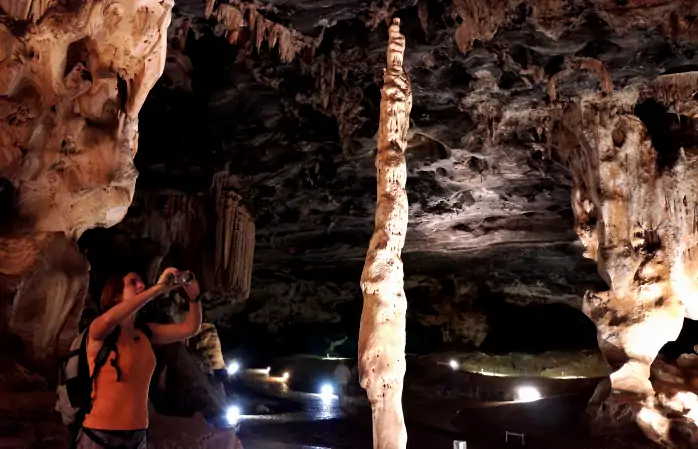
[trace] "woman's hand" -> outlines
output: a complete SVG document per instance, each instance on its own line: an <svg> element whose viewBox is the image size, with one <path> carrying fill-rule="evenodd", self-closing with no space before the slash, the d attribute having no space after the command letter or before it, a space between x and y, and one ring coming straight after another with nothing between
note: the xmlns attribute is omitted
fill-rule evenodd
<svg viewBox="0 0 698 449"><path fill-rule="evenodd" d="M187 294L189 299L192 300L196 299L200 293L200 287L196 278L194 277L190 283L182 285L182 286Z"/></svg>
<svg viewBox="0 0 698 449"><path fill-rule="evenodd" d="M167 267L163 272L158 279L157 284L166 287L169 291L174 290L178 286L173 283L169 282L169 276L176 274L179 270L173 267Z"/></svg>

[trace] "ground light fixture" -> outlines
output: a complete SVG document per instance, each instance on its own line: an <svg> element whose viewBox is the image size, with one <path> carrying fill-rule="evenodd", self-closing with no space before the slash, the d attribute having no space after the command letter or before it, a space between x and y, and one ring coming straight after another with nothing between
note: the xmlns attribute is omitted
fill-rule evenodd
<svg viewBox="0 0 698 449"><path fill-rule="evenodd" d="M289 372L284 372L282 376L282 378L285 382L286 381L288 380L290 376Z"/></svg>
<svg viewBox="0 0 698 449"><path fill-rule="evenodd" d="M226 414L226 418L229 424L233 426L237 424L240 418L241 414L240 408L236 405L232 405L227 409Z"/></svg>
<svg viewBox="0 0 698 449"><path fill-rule="evenodd" d="M449 362L449 366L454 370L457 370L459 367L459 365L457 361L453 359L452 358Z"/></svg>
<svg viewBox="0 0 698 449"><path fill-rule="evenodd" d="M320 394L323 399L331 399L334 394L334 389L332 385L328 383L322 385L320 390Z"/></svg>
<svg viewBox="0 0 698 449"><path fill-rule="evenodd" d="M231 376L236 374L240 369L240 365L237 361L233 361L228 364L227 369L227 374Z"/></svg>
<svg viewBox="0 0 698 449"><path fill-rule="evenodd" d="M516 400L522 402L531 402L539 400L542 397L538 389L532 386L521 386L516 389Z"/></svg>

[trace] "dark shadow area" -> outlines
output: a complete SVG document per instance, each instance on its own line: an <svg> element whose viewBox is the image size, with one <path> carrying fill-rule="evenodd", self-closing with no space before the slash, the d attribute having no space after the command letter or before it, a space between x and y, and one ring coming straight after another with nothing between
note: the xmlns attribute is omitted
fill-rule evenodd
<svg viewBox="0 0 698 449"><path fill-rule="evenodd" d="M517 352L539 353L554 350L575 350L597 348L596 329L592 321L580 311L563 304L518 306L506 303L502 303L493 307L488 314L488 333L481 347L482 351L494 353Z"/></svg>
<svg viewBox="0 0 698 449"><path fill-rule="evenodd" d="M688 319L684 319L683 327L676 341L666 343L660 352L670 360L674 360L680 356L681 354L694 353L694 346L698 344L698 321Z"/></svg>
<svg viewBox="0 0 698 449"><path fill-rule="evenodd" d="M668 108L653 99L649 99L635 106L635 113L645 125L651 137L652 144L657 154L657 164L660 171L673 168L677 162L681 148L688 149L698 147L698 123L693 118L669 112Z"/></svg>
<svg viewBox="0 0 698 449"><path fill-rule="evenodd" d="M16 190L13 184L8 179L0 177L0 212L0 230L7 230L16 214Z"/></svg>

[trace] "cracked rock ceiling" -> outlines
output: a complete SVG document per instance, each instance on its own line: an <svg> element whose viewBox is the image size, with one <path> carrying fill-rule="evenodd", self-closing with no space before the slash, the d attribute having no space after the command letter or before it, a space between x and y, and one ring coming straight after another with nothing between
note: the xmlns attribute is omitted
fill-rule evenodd
<svg viewBox="0 0 698 449"><path fill-rule="evenodd" d="M414 97L408 154L409 229L404 254L407 295L414 315L436 324L444 313L464 317L479 299L497 296L513 304L565 303L579 309L585 288L600 281L594 263L583 258L570 207L570 176L549 136L550 111L588 93L633 91L662 74L697 70L698 9L694 2L647 0L416 1L298 0L216 3L209 18L203 0L177 1L172 30L187 18L192 21L183 51L171 52L165 74L148 98L141 115L141 139L137 162L140 191L169 188L191 193L208 191L212 174L227 169L238 192L248 200L255 217L257 233L251 302L259 304L250 319L296 323L339 320L335 305L359 298L358 282L373 224L376 188L374 154L387 35L386 17L400 16L407 41L406 60ZM221 11L244 11L234 31ZM288 42L270 42L271 29ZM479 337L471 335L461 339L477 343Z"/></svg>

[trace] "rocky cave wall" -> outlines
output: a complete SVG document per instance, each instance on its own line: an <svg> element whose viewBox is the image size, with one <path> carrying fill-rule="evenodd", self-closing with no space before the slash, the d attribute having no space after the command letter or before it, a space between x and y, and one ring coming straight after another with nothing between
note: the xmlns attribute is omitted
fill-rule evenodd
<svg viewBox="0 0 698 449"><path fill-rule="evenodd" d="M137 162L140 174L138 202L118 232L104 240L139 237L145 272L153 273L166 258L198 264L212 293L210 318L230 324L229 312L244 308L244 320L275 330L280 323L355 322L360 269L371 232L376 181L373 162L388 19L399 16L409 47L405 62L414 91L407 153L407 189L410 223L403 255L411 322L434 325L443 340L484 346L494 316L520 313L510 306L568 304L587 313L598 327L601 350L620 371L612 377L611 388L644 395L639 421L655 440L675 444L658 432L675 396L657 389L650 364L661 346L678 335L683 317L693 318L693 202L692 182L698 25L696 2L581 0L442 1L330 2L322 7L301 2L179 1L169 30L171 2L16 2L2 0L0 86L2 97L0 160L2 222L0 265L4 316L38 358L56 352L62 335L72 335L87 290L88 266L74 242L85 230L119 223L134 195ZM238 249L254 262L253 270L224 264L237 259L215 250L230 238L238 217L257 237L252 255L248 230ZM203 245L222 271L191 258Z"/></svg>
<svg viewBox="0 0 698 449"><path fill-rule="evenodd" d="M194 196L208 193L213 175L223 167L236 191L248 201L257 225L254 276L248 303L236 302L208 315L220 325L258 327L274 332L305 324L340 324L342 334L353 325L359 297L356 285L370 232L375 180L372 157L377 124L381 59L385 46L386 18L397 13L413 50L406 55L410 78L417 88L407 155L410 222L405 251L409 322L435 342L483 345L488 327L502 327L502 317L523 312L506 304L542 306L568 304L580 311L583 293L590 285L600 292L607 288L591 261L585 261L574 230L574 212L569 203L574 181L558 151L551 123L562 104L586 94L641 86L665 71L688 71L695 59L691 18L678 5L650 4L646 9L606 2L507 2L494 6L477 3L423 2L390 2L378 8L358 4L334 5L322 11L307 5L253 4L235 1L213 3L179 2L170 32L170 48L164 76L144 106L141 142L153 150L138 155L143 193L164 188ZM549 312L550 321L576 322L578 316L565 321L565 312ZM228 315L245 307L244 318Z"/></svg>
<svg viewBox="0 0 698 449"><path fill-rule="evenodd" d="M208 2L204 13L220 23L212 34L220 33L236 48L219 68L228 73L203 95L215 120L209 125L225 144L212 159L242 158L228 169L243 196L252 204L258 227L255 279L259 292L251 294L251 320L272 322L337 320L354 279L370 233L371 204L373 139L377 117L380 56L385 44L385 20L395 13L402 19L407 40L414 43L406 62L415 91L408 156L409 235L404 251L408 284L413 283L411 314L418 320L440 326L447 341L453 331L462 342L484 343L483 313L471 306L500 295L507 302L565 302L581 309L596 323L601 350L618 371L610 382L615 390L649 395L638 423L656 440L673 446L680 443L655 432L672 396L651 395L650 365L663 344L678 337L685 316L691 318L690 302L681 298L692 291L690 237L693 222L690 184L693 100L696 47L696 5L691 2L544 1L383 3L382 7L332 6L320 13L309 5ZM213 41L195 12L184 6L202 40ZM666 110L650 119L644 111L652 99ZM421 295L433 297L426 314L414 300ZM185 47L197 72L196 45ZM583 263L581 253L598 264ZM590 291L581 303L580 289ZM453 295L443 293L453 283ZM678 115L673 125L666 116Z"/></svg>
<svg viewBox="0 0 698 449"><path fill-rule="evenodd" d="M21 336L34 360L51 358L74 338L87 289L89 265L79 252L75 241L87 228L112 226L123 218L134 194L137 172L132 159L138 150L138 114L148 93L162 73L165 64L166 36L171 17L172 2L162 1L125 1L62 2L2 1L0 27L0 105L0 177L5 180L2 228L0 235L0 270L3 280L3 295L3 309L10 309L9 324L11 330Z"/></svg>
<svg viewBox="0 0 698 449"><path fill-rule="evenodd" d="M690 41L694 33L690 14L677 12L678 5L652 4L646 9L600 2L590 6L575 2L509 2L496 7L471 4L393 2L377 8L356 5L331 7L323 21L314 9L240 3L209 3L206 10L192 2L181 2L170 30L166 76L154 91L143 120L149 124L141 140L154 149L141 157L143 198L150 189L176 186L186 194L205 194L215 171L237 157L226 175L255 211L259 233L257 265L260 287L252 290L251 322L266 321L273 330L280 322L337 321L337 304L346 303L369 230L370 197L364 194L373 183L369 154L377 116L377 63L384 40L384 19L395 13L402 17L408 38L416 43L407 65L417 88L408 162L411 225L404 257L414 254L414 274L408 266L407 282L416 286L412 298L429 295L433 304L414 313L414 321L441 326L444 339L476 344L483 342L483 313L472 308L474 290L482 297L502 297L510 303L564 302L580 308L579 295L589 283L598 282L590 265L577 256L566 199L572 182L547 135L550 100L564 101L587 91L639 84L666 70L684 70L695 56ZM74 237L93 225L109 225L120 218L113 207L93 224L70 223L31 211L39 197L21 199L28 186L14 177L15 228L21 221L39 229L57 227ZM65 53L68 66L94 45L89 39L76 38ZM135 176L117 177L104 193L129 192ZM637 45L650 63L638 70L625 50ZM5 6L8 12L25 18L42 16L36 7ZM32 265L32 257L21 257L22 262L9 262L19 274ZM327 281L317 274L338 267L344 274ZM31 252L44 243L36 238L22 243ZM136 99L125 103L141 106L143 94L127 91ZM195 107L166 112L162 105ZM186 186L173 180L178 176L190 176ZM94 123L97 112L80 111ZM508 255L513 246L520 254L514 261ZM647 27L645 34L628 17ZM456 263L438 252L447 249ZM90 200L89 204L107 205L111 202ZM167 242L161 242L161 253L167 253ZM106 118L113 109L102 107ZM70 288L82 292L83 283ZM112 4L109 14L121 10ZM277 282L286 275L286 287Z"/></svg>

